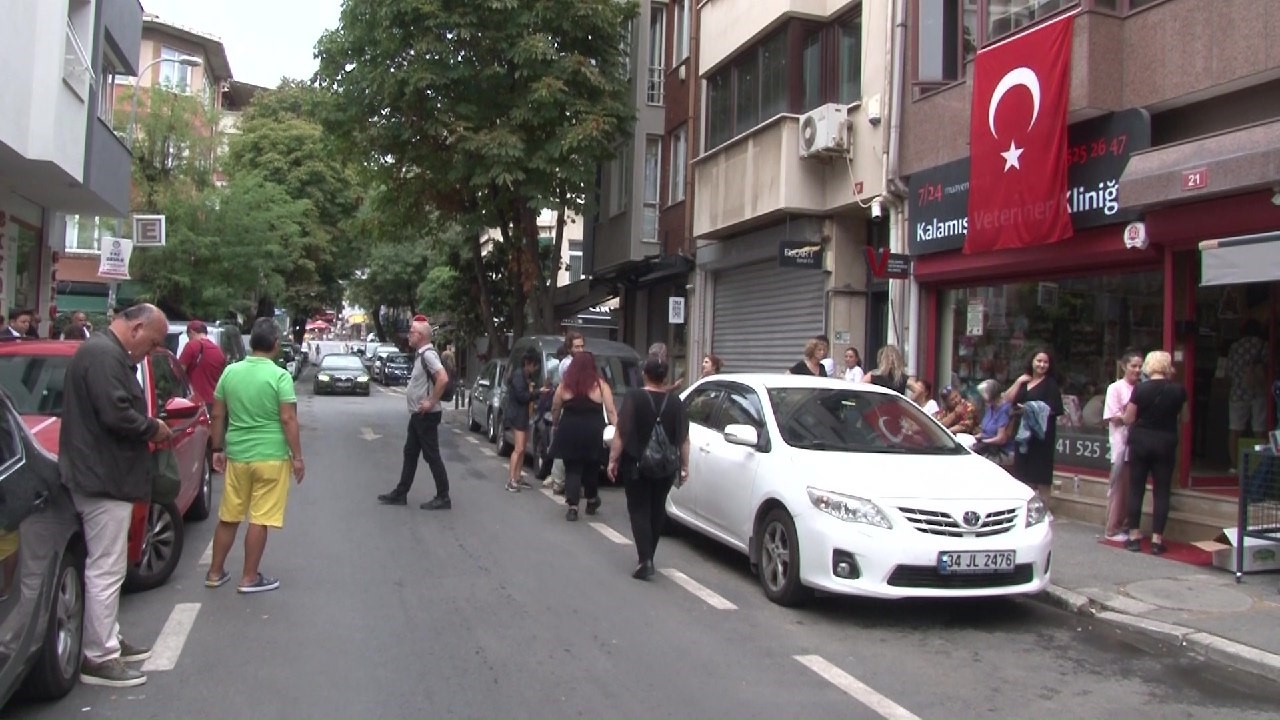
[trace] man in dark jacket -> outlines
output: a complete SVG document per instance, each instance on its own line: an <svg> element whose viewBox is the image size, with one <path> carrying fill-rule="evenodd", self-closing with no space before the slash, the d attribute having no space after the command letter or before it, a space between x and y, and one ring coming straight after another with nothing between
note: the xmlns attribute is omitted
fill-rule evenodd
<svg viewBox="0 0 1280 720"><path fill-rule="evenodd" d="M63 418L60 433L59 464L63 483L69 488L83 523L86 545L84 632L80 680L88 684L115 687L131 687L143 684L147 677L124 663L148 658L151 649L132 645L121 638L117 619L120 590L127 571L127 540L134 502L148 500L151 492L149 442L162 443L170 440L170 430L164 423L149 417L144 395L135 373L136 365L152 351L164 347L168 324L162 310L143 303L114 316L107 332L90 336L75 353L65 375Z"/></svg>

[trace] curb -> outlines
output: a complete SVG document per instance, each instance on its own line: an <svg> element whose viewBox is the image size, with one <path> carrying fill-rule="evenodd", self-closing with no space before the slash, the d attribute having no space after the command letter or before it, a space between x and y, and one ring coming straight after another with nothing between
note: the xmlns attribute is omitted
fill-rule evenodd
<svg viewBox="0 0 1280 720"><path fill-rule="evenodd" d="M1076 614L1091 617L1127 631L1139 633L1163 642L1183 648L1199 656L1274 682L1280 682L1280 655L1262 650L1193 628L1158 621L1127 613L1107 603L1096 604L1080 593L1052 584L1041 593L1032 597L1038 601Z"/></svg>

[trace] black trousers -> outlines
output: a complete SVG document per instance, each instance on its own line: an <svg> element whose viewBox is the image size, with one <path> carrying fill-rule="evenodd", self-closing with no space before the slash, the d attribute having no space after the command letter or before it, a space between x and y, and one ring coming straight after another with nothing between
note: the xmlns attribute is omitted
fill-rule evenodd
<svg viewBox="0 0 1280 720"><path fill-rule="evenodd" d="M1153 510L1152 533L1163 535L1170 509L1170 499L1178 439L1176 434L1134 427L1130 429L1128 441L1130 474L1128 500L1129 528L1139 529L1146 482L1149 474L1152 480Z"/></svg>
<svg viewBox="0 0 1280 720"><path fill-rule="evenodd" d="M564 460L565 470L565 491L566 505L577 506L581 497L585 496L588 501L598 499L599 477L600 467L599 462L577 459Z"/></svg>
<svg viewBox="0 0 1280 720"><path fill-rule="evenodd" d="M418 465L419 453L427 463L435 481L437 497L449 498L449 483L446 468L441 456L439 441L439 429L443 413L439 412L415 413L410 416L405 444L401 477L395 492L407 494L412 486Z"/></svg>
<svg viewBox="0 0 1280 720"><path fill-rule="evenodd" d="M659 479L640 477L638 473L633 473L623 481L633 536L640 562L652 561L666 517L665 501L674 483L675 476Z"/></svg>

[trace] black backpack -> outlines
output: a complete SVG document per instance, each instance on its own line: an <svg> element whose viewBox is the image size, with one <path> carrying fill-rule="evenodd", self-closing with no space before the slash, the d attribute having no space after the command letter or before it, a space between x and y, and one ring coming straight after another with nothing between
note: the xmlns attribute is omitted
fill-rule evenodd
<svg viewBox="0 0 1280 720"><path fill-rule="evenodd" d="M662 423L663 412L670 394L665 395L661 406L657 407L650 393L646 391L645 394L656 413L654 428L639 459L638 468L642 477L653 478L664 478L672 476L679 470L680 459L677 450L668 437Z"/></svg>
<svg viewBox="0 0 1280 720"><path fill-rule="evenodd" d="M445 360L433 349L429 349L427 352L434 353L446 372L448 379L443 392L440 398L441 402L451 402L455 399L457 383L457 373L456 368L453 363ZM422 368L429 378L433 378L432 374L425 360L425 353L420 353L419 358Z"/></svg>

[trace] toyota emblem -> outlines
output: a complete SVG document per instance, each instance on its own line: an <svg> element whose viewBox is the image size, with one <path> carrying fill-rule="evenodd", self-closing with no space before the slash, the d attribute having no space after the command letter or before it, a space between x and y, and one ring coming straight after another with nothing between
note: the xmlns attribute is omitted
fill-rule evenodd
<svg viewBox="0 0 1280 720"><path fill-rule="evenodd" d="M980 524L982 519L980 514L975 511L966 511L963 515L961 520L964 526L971 528L977 528Z"/></svg>

